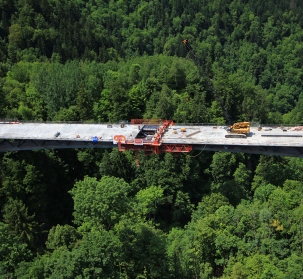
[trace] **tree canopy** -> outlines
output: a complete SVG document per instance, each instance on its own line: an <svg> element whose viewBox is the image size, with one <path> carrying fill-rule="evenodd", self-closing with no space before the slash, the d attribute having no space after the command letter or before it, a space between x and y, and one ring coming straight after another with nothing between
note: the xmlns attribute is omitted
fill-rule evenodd
<svg viewBox="0 0 303 279"><path fill-rule="evenodd" d="M183 278L303 278L303 253L303 162L301 158L294 158L205 151L177 157L168 154L145 156L139 152L140 167L135 164L136 155L128 151L121 153L117 150L72 149L0 153L0 278ZM234 0L222 1L190 0L149 1L129 0L124 1L68 0L0 0L0 118L28 121L74 121L115 123L133 118L155 118L170 119L180 123L204 123L227 124L226 111L233 121L250 121L262 124L303 124L303 43L303 4L296 0L271 1ZM181 42L187 38L193 50L190 54Z"/></svg>

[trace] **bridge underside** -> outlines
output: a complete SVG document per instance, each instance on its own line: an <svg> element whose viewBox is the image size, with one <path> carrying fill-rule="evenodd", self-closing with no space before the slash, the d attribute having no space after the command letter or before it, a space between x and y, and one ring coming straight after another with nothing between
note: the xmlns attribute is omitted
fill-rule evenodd
<svg viewBox="0 0 303 279"><path fill-rule="evenodd" d="M83 141L79 141L57 140L35 140L31 139L13 140L2 139L0 142L0 152L13 151L35 150L50 149L56 149L79 148L110 148L114 147L113 142L103 142Z"/></svg>
<svg viewBox="0 0 303 279"><path fill-rule="evenodd" d="M194 148L195 150L218 151L229 152L240 153L238 152L253 154L271 155L278 156L284 156L299 157L303 158L303 147L281 146L254 146L232 145L213 145L209 144L211 145L195 145Z"/></svg>
<svg viewBox="0 0 303 279"><path fill-rule="evenodd" d="M12 140L2 139L0 142L0 152L13 151L33 150L52 149L80 148L109 148L118 147L113 142L97 141L99 142L87 141L81 141L59 140L31 140L33 139ZM303 158L303 147L281 146L258 146L236 145L202 144L200 145L196 144L192 146L194 150L216 151L233 152L237 153L240 152L254 154L272 155L281 156L286 156L299 157Z"/></svg>

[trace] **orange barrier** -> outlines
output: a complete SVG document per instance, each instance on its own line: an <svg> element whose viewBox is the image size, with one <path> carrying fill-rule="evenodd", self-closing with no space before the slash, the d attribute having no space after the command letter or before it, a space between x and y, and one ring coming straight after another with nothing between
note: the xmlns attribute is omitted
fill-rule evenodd
<svg viewBox="0 0 303 279"><path fill-rule="evenodd" d="M135 139L134 141L134 145L143 145L143 139Z"/></svg>
<svg viewBox="0 0 303 279"><path fill-rule="evenodd" d="M125 143L126 139L124 135L115 135L113 139L114 139L114 142L119 143L117 142Z"/></svg>

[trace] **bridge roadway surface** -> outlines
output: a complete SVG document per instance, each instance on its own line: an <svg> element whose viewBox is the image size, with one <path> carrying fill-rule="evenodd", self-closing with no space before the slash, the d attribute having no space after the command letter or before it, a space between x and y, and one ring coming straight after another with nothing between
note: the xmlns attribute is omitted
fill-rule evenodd
<svg viewBox="0 0 303 279"><path fill-rule="evenodd" d="M29 123L7 124L4 122L0 122L0 152L30 150L72 148L111 148L117 146L112 139L116 135L123 135L129 141L134 139L144 124L128 124L113 124L109 125L105 124L76 124L62 123L58 124L54 123ZM251 127L251 132L245 139L241 138L225 138L226 132L225 127L221 126L196 126L188 124L180 125L177 124L168 128L161 140L163 144L185 144L192 145L194 150L237 152L283 156L288 156L303 157L303 129L298 131L293 127L286 127L286 132L279 127L274 127L269 131L261 130L259 132L257 127ZM182 132L180 128L186 128L186 132Z"/></svg>

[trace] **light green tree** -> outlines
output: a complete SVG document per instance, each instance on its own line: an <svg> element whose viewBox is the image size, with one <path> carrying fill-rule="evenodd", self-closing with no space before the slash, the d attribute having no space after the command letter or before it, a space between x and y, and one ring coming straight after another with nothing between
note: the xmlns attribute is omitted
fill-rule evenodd
<svg viewBox="0 0 303 279"><path fill-rule="evenodd" d="M99 182L96 178L85 177L84 180L76 182L74 187L70 192L74 201L74 223L80 226L82 225L85 231L86 226L88 229L104 227L108 230L112 228L123 216L128 214L130 210L129 196L128 196L131 189L130 185L122 179L107 176L103 176Z"/></svg>
<svg viewBox="0 0 303 279"><path fill-rule="evenodd" d="M69 225L65 224L64 226L59 225L52 227L48 234L48 237L46 243L46 247L49 249L55 249L63 246L69 248L73 247L73 246L78 239L80 239L80 235L76 230L75 228Z"/></svg>

